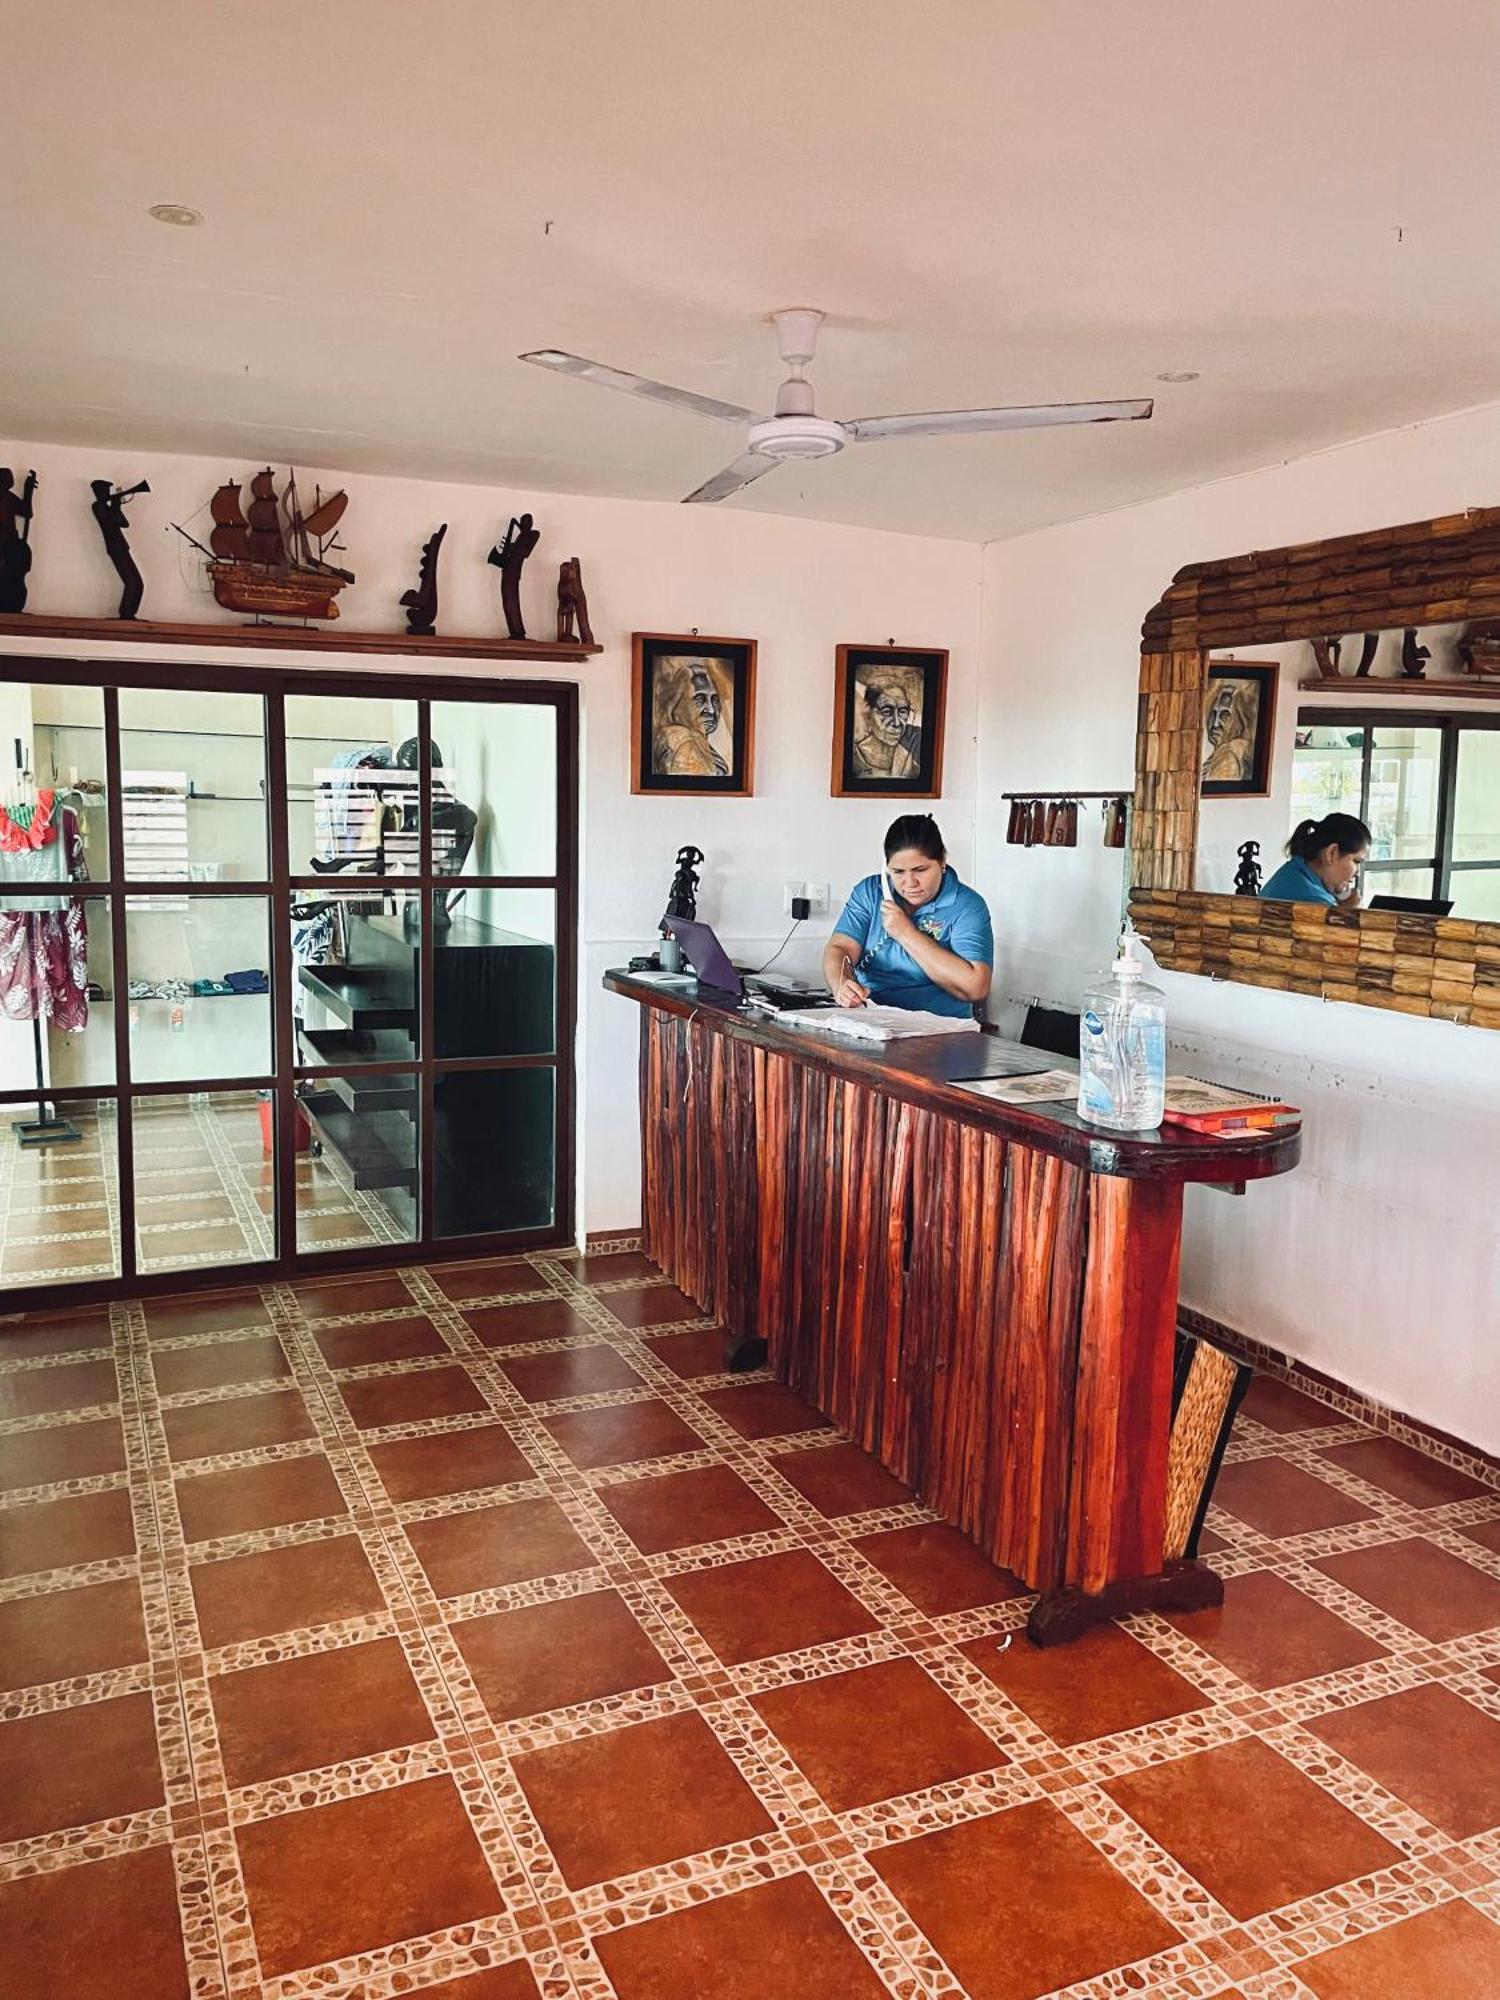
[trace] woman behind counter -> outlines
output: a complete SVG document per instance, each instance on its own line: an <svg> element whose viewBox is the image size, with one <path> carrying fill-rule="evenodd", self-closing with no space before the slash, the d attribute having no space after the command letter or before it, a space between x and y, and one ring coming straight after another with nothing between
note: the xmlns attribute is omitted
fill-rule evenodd
<svg viewBox="0 0 1500 2000"><path fill-rule="evenodd" d="M837 1004L849 1008L874 1003L963 1017L989 996L992 975L993 941L990 915L985 900L948 866L942 837L931 815L904 815L892 823L885 836L886 874L895 896L888 895L879 875L869 875L855 886L823 954L823 976Z"/></svg>
<svg viewBox="0 0 1500 2000"><path fill-rule="evenodd" d="M1287 859L1260 889L1261 899L1317 903L1349 909L1359 907L1357 879L1360 864L1367 858L1371 840L1370 830L1358 817L1334 811L1320 820L1305 819L1295 828L1286 845Z"/></svg>

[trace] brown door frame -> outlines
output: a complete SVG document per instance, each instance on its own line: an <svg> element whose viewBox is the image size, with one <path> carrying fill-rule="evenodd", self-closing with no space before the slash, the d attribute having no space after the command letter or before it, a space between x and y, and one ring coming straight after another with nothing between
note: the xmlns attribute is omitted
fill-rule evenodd
<svg viewBox="0 0 1500 2000"><path fill-rule="evenodd" d="M79 895L107 899L115 993L113 1084L48 1090L56 1104L114 1103L121 1275L0 1289L0 1313L267 1282L402 1263L434 1263L570 1245L575 1229L578 858L578 689L576 683L235 664L143 663L0 655L0 681L97 687L102 689L109 872L105 881L78 885ZM295 1064L289 910L301 884L328 889L329 882L292 871L286 815L286 695L321 695L414 701L419 743L419 874L381 877L385 886L420 897L418 1041L413 1060L356 1065L359 1075L414 1074L418 1085L418 1236L413 1242L327 1252L296 1249L294 1086L317 1070ZM551 1055L438 1059L434 1054L433 890L454 884L431 870L431 704L444 701L525 703L554 709L557 774L555 873L545 876L465 876L464 888L547 888L555 897L555 1035ZM256 694L263 699L269 874L261 880L206 884L124 877L119 692L136 688ZM154 893L184 897L259 898L269 903L272 1071L264 1076L140 1082L131 1079L126 953L127 897ZM137 1271L133 1105L138 1099L261 1090L273 1091L276 1254L268 1259L142 1275ZM550 1228L441 1239L431 1236L435 1084L442 1074L515 1068L550 1069L554 1076L554 1219ZM3 1127L7 1110L36 1102L36 1090L0 1090L0 1143L14 1143Z"/></svg>

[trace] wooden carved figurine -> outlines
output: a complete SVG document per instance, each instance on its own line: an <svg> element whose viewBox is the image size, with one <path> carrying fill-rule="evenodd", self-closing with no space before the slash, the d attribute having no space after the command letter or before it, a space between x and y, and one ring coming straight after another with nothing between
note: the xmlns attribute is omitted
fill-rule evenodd
<svg viewBox="0 0 1500 2000"><path fill-rule="evenodd" d="M557 614L557 643L574 644L574 629L576 621L578 643L588 646L595 644L589 620L587 602L582 582L580 560L575 557L566 559L560 565L558 585Z"/></svg>
<svg viewBox="0 0 1500 2000"><path fill-rule="evenodd" d="M399 601L407 609L407 628L410 635L432 635L435 631L438 608L438 564L441 547L447 530L446 522L424 542L420 563L419 584L403 593Z"/></svg>
<svg viewBox="0 0 1500 2000"><path fill-rule="evenodd" d="M98 525L106 552L121 581L122 593L117 615L122 620L133 620L139 611L144 589L143 579L129 549L125 534L129 524L124 504L136 495L150 491L149 483L143 480L129 489L115 489L108 479L91 481L94 498L91 510Z"/></svg>
<svg viewBox="0 0 1500 2000"><path fill-rule="evenodd" d="M1260 892L1262 871L1256 858L1260 851L1260 843L1250 839L1237 849L1240 864L1234 879L1234 893L1240 896L1257 897Z"/></svg>
<svg viewBox="0 0 1500 2000"><path fill-rule="evenodd" d="M18 495L14 490L14 475L10 468L0 467L0 613L19 613L25 608L32 553L29 538L37 476L34 470L29 472Z"/></svg>
<svg viewBox="0 0 1500 2000"><path fill-rule="evenodd" d="M533 516L528 512L511 520L503 541L490 551L487 561L501 571L501 599L509 637L513 640L524 641L526 637L520 602L520 584L523 565L537 545L541 533L533 526Z"/></svg>
<svg viewBox="0 0 1500 2000"><path fill-rule="evenodd" d="M1425 678L1425 664L1430 657L1430 649L1417 643L1417 628L1404 628L1401 656L1401 671L1403 677L1413 679Z"/></svg>
<svg viewBox="0 0 1500 2000"><path fill-rule="evenodd" d="M1323 639L1314 638L1311 642L1315 660L1320 677L1324 679L1340 678L1339 664L1342 642L1337 636Z"/></svg>
<svg viewBox="0 0 1500 2000"><path fill-rule="evenodd" d="M665 916L692 921L697 916L696 893L699 880L697 868L705 858L703 851L691 845L684 845L676 854L676 870L670 888Z"/></svg>
<svg viewBox="0 0 1500 2000"><path fill-rule="evenodd" d="M1479 677L1500 674L1500 620L1482 620L1471 623L1465 630L1457 645L1458 657L1465 672Z"/></svg>
<svg viewBox="0 0 1500 2000"><path fill-rule="evenodd" d="M1379 632L1366 632L1363 637L1361 657L1356 670L1356 677L1362 678L1368 677L1379 643Z"/></svg>

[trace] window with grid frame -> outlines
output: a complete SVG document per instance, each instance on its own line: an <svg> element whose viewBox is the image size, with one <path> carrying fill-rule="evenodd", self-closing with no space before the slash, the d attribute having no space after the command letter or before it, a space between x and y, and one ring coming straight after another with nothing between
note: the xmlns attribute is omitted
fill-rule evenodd
<svg viewBox="0 0 1500 2000"><path fill-rule="evenodd" d="M1299 715L1293 763L1292 822L1337 810L1356 814L1370 826L1372 838L1364 892L1453 901L1454 916L1500 921L1500 720L1484 717L1303 709Z"/></svg>

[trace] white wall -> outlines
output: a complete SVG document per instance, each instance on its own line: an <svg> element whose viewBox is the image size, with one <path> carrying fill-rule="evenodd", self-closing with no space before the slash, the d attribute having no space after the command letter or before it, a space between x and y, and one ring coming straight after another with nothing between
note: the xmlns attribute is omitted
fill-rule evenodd
<svg viewBox="0 0 1500 2000"><path fill-rule="evenodd" d="M1191 1191L1182 1285L1185 1301L1407 1411L1491 1450L1500 1449L1500 1141L1500 1035L1170 973L1164 976L1175 1056L1201 1072L1285 1095L1306 1109L1303 1164L1296 1173L1235 1199ZM1182 564L1428 517L1500 500L1500 408L1404 430L1262 472L988 548L985 558L978 837L981 882L995 905L1004 991L1072 1005L1085 978L1108 958L1121 897L1123 855L1100 847L1095 818L1077 850L1020 850L1005 845L1004 788L1131 785L1140 621Z"/></svg>
<svg viewBox="0 0 1500 2000"><path fill-rule="evenodd" d="M343 482L299 465L299 484L347 485L352 500L341 531L358 581L339 600L347 628L403 630L398 595L415 582L422 541L443 520L451 524L442 555L440 630L466 634L501 633L496 574L483 559L513 512L533 507L544 537L526 572L525 611L532 636L552 637L558 561L580 556L600 657L549 674L511 663L446 662L433 670L488 680L529 677L576 680L582 691L582 884L580 948L581 1228L591 1231L635 1227L639 1218L635 1093L637 1009L599 989L602 971L652 942L680 843L692 840L707 852L699 909L732 949L770 954L785 935L781 884L793 878L828 882L833 914L850 882L870 870L888 814L881 804L828 798L835 645L885 641L951 649L944 797L935 806L959 871L971 873L980 551L974 546L713 508L622 502L360 477ZM0 444L0 462L40 472L29 609L36 612L112 615L119 590L89 513L89 479L150 480L152 492L134 503L132 543L147 583L143 616L234 624L204 593L201 562L166 525L174 520L203 536L207 498L224 477L254 471L252 462ZM750 799L632 798L629 793L630 632L692 630L759 640L756 795ZM778 963L815 972L827 925L815 921ZM10 655L78 652L62 643L27 640L7 645ZM166 658L224 664L230 652L173 648ZM89 653L141 658L140 647L90 644ZM350 657L360 674L380 674L380 660ZM390 660L384 671L419 672L422 662ZM303 662L326 670L331 661L320 653Z"/></svg>

